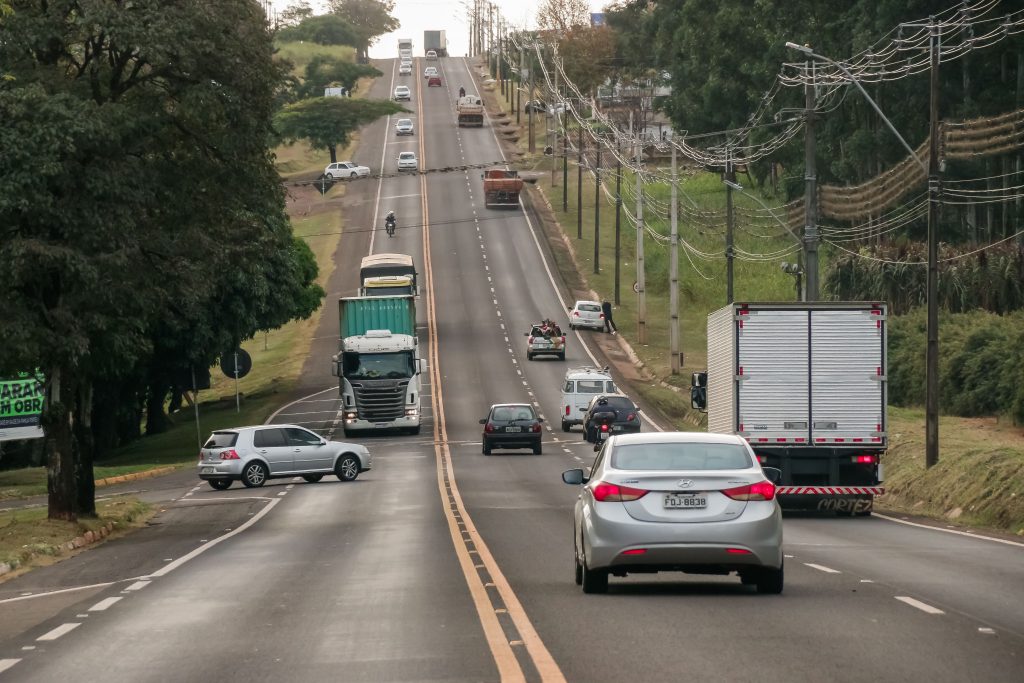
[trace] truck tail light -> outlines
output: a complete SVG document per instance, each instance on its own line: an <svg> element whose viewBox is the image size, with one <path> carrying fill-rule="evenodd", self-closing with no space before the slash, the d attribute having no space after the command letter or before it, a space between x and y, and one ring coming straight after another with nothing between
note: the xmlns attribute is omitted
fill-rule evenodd
<svg viewBox="0 0 1024 683"><path fill-rule="evenodd" d="M594 498L599 502L624 502L637 500L645 495L648 491L640 489L602 482L597 482L591 489Z"/></svg>
<svg viewBox="0 0 1024 683"><path fill-rule="evenodd" d="M867 454L852 456L851 459L854 463L863 464L872 464L876 463L880 460L877 455Z"/></svg>
<svg viewBox="0 0 1024 683"><path fill-rule="evenodd" d="M768 481L764 481L753 484L722 490L721 493L726 496L735 500L748 501L769 501L773 499L775 495L775 485Z"/></svg>

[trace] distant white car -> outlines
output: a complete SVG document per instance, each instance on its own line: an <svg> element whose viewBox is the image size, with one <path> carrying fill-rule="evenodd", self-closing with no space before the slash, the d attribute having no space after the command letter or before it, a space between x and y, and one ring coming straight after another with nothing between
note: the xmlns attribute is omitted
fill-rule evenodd
<svg viewBox="0 0 1024 683"><path fill-rule="evenodd" d="M414 171L418 170L418 160L414 152L400 152L397 162L397 167L399 171L403 171L410 170Z"/></svg>
<svg viewBox="0 0 1024 683"><path fill-rule="evenodd" d="M400 76L407 76L412 74L412 68L411 63L403 63L399 66L399 70L398 72Z"/></svg>
<svg viewBox="0 0 1024 683"><path fill-rule="evenodd" d="M603 313L601 303L596 301L588 301L582 300L576 302L569 315L570 329L587 328L601 330L605 329L605 322Z"/></svg>
<svg viewBox="0 0 1024 683"><path fill-rule="evenodd" d="M398 119L395 125L396 135L414 135L414 125L412 120L408 118Z"/></svg>
<svg viewBox="0 0 1024 683"><path fill-rule="evenodd" d="M424 78L435 77L439 76L438 68L431 66L425 68L424 73Z"/></svg>
<svg viewBox="0 0 1024 683"><path fill-rule="evenodd" d="M435 50L429 50L428 52L427 50L425 57L427 60L436 61L438 58L437 54Z"/></svg>
<svg viewBox="0 0 1024 683"><path fill-rule="evenodd" d="M411 92L408 86L400 85L395 88L394 95L394 99L397 101L411 101Z"/></svg>
<svg viewBox="0 0 1024 683"><path fill-rule="evenodd" d="M330 177L334 179L365 177L370 176L370 168L358 165L350 161L343 161L330 164L324 169L324 176Z"/></svg>

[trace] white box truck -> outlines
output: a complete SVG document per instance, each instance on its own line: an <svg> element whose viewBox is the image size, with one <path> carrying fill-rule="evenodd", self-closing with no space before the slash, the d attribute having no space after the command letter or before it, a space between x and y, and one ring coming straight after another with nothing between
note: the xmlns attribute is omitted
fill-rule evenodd
<svg viewBox="0 0 1024 683"><path fill-rule="evenodd" d="M694 408L707 411L709 432L737 434L748 440L762 465L781 469L778 497L785 508L821 510L853 515L870 515L875 495L883 494L881 458L887 447L887 304L878 302L818 302L810 303L734 303L708 315L708 357L706 373L693 373L690 399Z"/></svg>

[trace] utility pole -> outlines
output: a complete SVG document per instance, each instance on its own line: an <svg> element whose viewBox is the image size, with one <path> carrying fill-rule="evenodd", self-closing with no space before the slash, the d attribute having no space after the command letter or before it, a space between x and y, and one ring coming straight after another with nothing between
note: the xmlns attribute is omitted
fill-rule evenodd
<svg viewBox="0 0 1024 683"><path fill-rule="evenodd" d="M577 239L582 239L582 184L583 162L583 145L584 143L582 122L578 122L578 147L577 151L578 155L577 192Z"/></svg>
<svg viewBox="0 0 1024 683"><path fill-rule="evenodd" d="M669 332L671 373L675 375L680 373L679 340L679 298L678 253L679 244L678 233L678 183L676 147L673 142L671 146L671 194L670 217L670 322Z"/></svg>
<svg viewBox="0 0 1024 683"><path fill-rule="evenodd" d="M596 141L597 145L596 162L594 171L595 179L594 216L594 247L593 270L594 274L600 274L600 268L599 264L600 254L600 205L601 183L601 161L602 141L599 136Z"/></svg>
<svg viewBox="0 0 1024 683"><path fill-rule="evenodd" d="M637 265L638 323L638 342L642 345L647 345L646 312L645 277L644 242L643 202L642 174L643 154L643 143L639 141L636 156L637 165L636 180L637 210L637 229L636 240ZM630 126L632 136L632 112L630 118Z"/></svg>
<svg viewBox="0 0 1024 683"><path fill-rule="evenodd" d="M803 240L803 247L805 259L805 300L813 302L820 300L819 283L818 249L819 239L817 222L818 218L816 167L816 144L815 121L816 117L815 64L812 60L806 63L809 77L805 86L805 222Z"/></svg>
<svg viewBox="0 0 1024 683"><path fill-rule="evenodd" d="M534 112L535 106L531 106L530 103L534 95L534 78L533 59L531 55L531 63L529 69L530 78L529 81L529 98L527 106L529 106L528 117L528 150L530 154L535 153L534 120Z"/></svg>
<svg viewBox="0 0 1024 683"><path fill-rule="evenodd" d="M557 161L557 156L555 152L556 144L558 133L556 128L555 136L550 145L552 158L551 177L551 184L555 187L555 177ZM558 72L555 68L554 94L548 99L553 102L557 100L558 86ZM561 123L561 114L556 114L555 122ZM554 57L554 48L552 48L552 56ZM548 117L550 119L551 112L549 110ZM555 125L552 121L549 126ZM551 62L554 63L554 58Z"/></svg>
<svg viewBox="0 0 1024 683"><path fill-rule="evenodd" d="M560 115L561 121L562 159L562 185L563 189L562 196L562 209L563 213L568 213L568 190L567 186L568 180L568 129L565 127L564 113Z"/></svg>
<svg viewBox="0 0 1024 683"><path fill-rule="evenodd" d="M616 185L615 200L616 204L615 227L614 285L614 302L616 306L620 306L620 282L621 260L621 245L620 241L621 231L621 216L622 206L621 183L622 174L621 153L621 145L620 138L616 135Z"/></svg>
<svg viewBox="0 0 1024 683"><path fill-rule="evenodd" d="M521 97L522 87L524 84L523 80L524 62L524 49L521 42L520 44L518 67L518 75L516 85L515 99L516 101L516 123L518 127L521 122Z"/></svg>
<svg viewBox="0 0 1024 683"><path fill-rule="evenodd" d="M939 145L939 74L940 56L939 31L935 19L930 17L930 127L928 177L928 202L927 262L927 339L926 362L926 444L925 465L929 468L937 464L939 459L939 423L938 310L938 243L940 188Z"/></svg>
<svg viewBox="0 0 1024 683"><path fill-rule="evenodd" d="M504 96L506 93L504 52L503 27L503 20L499 14L497 37L498 47L497 77L499 81L500 93Z"/></svg>
<svg viewBox="0 0 1024 683"><path fill-rule="evenodd" d="M494 72L492 55L493 49L493 11L494 7L492 3L488 3L487 43L486 57L487 61L488 71L493 77Z"/></svg>
<svg viewBox="0 0 1024 683"><path fill-rule="evenodd" d="M731 304L734 300L734 212L733 187L726 182L726 245L725 250L727 270L727 303ZM726 151L726 159L725 178L731 183L735 184L735 176L732 159L732 148L727 146Z"/></svg>

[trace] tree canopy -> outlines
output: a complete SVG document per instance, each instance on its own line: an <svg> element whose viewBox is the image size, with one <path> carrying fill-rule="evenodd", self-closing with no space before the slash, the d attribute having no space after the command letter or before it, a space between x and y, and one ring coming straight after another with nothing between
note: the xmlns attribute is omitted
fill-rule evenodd
<svg viewBox="0 0 1024 683"><path fill-rule="evenodd" d="M304 138L313 148L329 150L332 163L337 161L337 147L346 145L351 134L361 126L387 115L407 111L403 106L389 100L370 100L335 97L319 97L304 100L285 106L276 118L277 129L285 140L291 142Z"/></svg>
<svg viewBox="0 0 1024 683"><path fill-rule="evenodd" d="M0 61L13 78L0 84L0 263L4 264L6 293L0 300L0 376L39 367L47 379L47 399L44 414L51 517L69 519L94 513L92 465L95 450L140 427L142 403L162 409L166 392L183 369L208 367L221 353L258 332L313 313L323 293L315 283L317 266L308 248L293 238L284 208L284 193L269 150L276 91L282 78L261 8L248 0L162 2L158 0L115 1L19 0L0 26Z"/></svg>
<svg viewBox="0 0 1024 683"><path fill-rule="evenodd" d="M396 30L401 26L399 20L391 14L394 10L395 5L394 0L326 0L330 13L342 18L355 28L356 32L355 46L360 60L367 60L369 46L375 42L378 37Z"/></svg>

